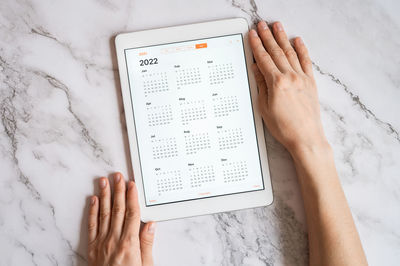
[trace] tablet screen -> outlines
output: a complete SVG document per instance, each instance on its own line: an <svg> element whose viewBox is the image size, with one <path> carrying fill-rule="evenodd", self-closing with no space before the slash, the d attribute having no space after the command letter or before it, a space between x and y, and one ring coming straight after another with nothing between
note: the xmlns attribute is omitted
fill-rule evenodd
<svg viewBox="0 0 400 266"><path fill-rule="evenodd" d="M150 206L246 192L264 189L257 139L244 51L242 34L229 35L128 49L125 52L133 113L145 196L146 206Z"/></svg>

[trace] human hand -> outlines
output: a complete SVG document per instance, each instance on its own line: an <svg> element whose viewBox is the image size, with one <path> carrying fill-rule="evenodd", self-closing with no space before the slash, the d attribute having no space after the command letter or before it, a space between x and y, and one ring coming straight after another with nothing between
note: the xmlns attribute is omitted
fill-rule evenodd
<svg viewBox="0 0 400 266"><path fill-rule="evenodd" d="M273 35L265 21L260 21L257 26L258 35L255 30L251 30L249 34L250 43L256 62L253 66L255 76L259 90L258 104L264 121L271 134L288 149L289 152L294 153L300 149L312 149L321 145L326 146L327 142L321 123L317 89L313 74L311 61L309 57L307 49L299 36L294 39L294 50L286 35L280 22L274 23L272 27Z"/></svg>
<svg viewBox="0 0 400 266"><path fill-rule="evenodd" d="M155 222L145 223L140 231L140 211L138 201L138 195L135 183L133 181L129 181L127 190L124 179L121 173L116 173L114 176L114 193L112 202L110 185L106 177L102 177L99 182L100 194L100 199L96 196L92 196L90 200L89 216L88 221L88 258L90 266L110 265L148 266L153 265L152 252L152 248L154 236Z"/></svg>

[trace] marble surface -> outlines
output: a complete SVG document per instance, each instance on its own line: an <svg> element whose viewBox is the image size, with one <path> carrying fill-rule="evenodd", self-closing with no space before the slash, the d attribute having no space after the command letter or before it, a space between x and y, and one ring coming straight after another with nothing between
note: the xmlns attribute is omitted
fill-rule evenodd
<svg viewBox="0 0 400 266"><path fill-rule="evenodd" d="M250 24L260 19L282 21L290 36L301 35L309 47L319 88L323 122L330 142L334 148L337 167L370 265L398 265L400 261L400 123L399 115L400 83L400 33L399 2L394 0L283 1L239 0L235 1L215 0L191 1L67 0L53 1L1 0L0 5L0 251L0 265L86 265L86 200L94 191L94 179L117 170L132 175L127 159L126 137L113 41L117 33L233 17L246 17ZM275 197L274 205L267 207L158 223L154 253L156 265L307 265L307 239L303 205L291 158L281 145L267 135L268 150Z"/></svg>

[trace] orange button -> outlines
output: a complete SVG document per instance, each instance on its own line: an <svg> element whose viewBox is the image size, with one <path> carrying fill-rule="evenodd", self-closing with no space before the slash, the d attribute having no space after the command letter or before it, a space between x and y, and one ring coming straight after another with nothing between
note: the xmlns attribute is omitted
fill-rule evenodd
<svg viewBox="0 0 400 266"><path fill-rule="evenodd" d="M207 48L207 43L199 43L201 44L196 44L195 47L197 49L203 48Z"/></svg>

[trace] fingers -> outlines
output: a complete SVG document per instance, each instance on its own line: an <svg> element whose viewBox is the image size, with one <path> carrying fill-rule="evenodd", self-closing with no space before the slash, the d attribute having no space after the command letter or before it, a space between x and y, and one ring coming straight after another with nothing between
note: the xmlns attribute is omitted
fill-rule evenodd
<svg viewBox="0 0 400 266"><path fill-rule="evenodd" d="M144 225L140 233L140 241L141 255L143 266L152 265L153 265L152 249L154 240L155 224L154 222L149 222Z"/></svg>
<svg viewBox="0 0 400 266"><path fill-rule="evenodd" d="M135 183L131 180L128 184L128 189L127 194L125 219L124 230L123 228L122 238L125 238L129 240L133 239L138 237L139 233L140 223L140 212L138 200L138 195Z"/></svg>
<svg viewBox="0 0 400 266"><path fill-rule="evenodd" d="M297 72L302 72L302 69L299 62L296 52L293 48L289 41L281 23L277 22L273 24L273 30L275 38L278 44L282 50L288 61L293 69Z"/></svg>
<svg viewBox="0 0 400 266"><path fill-rule="evenodd" d="M301 38L300 37L296 37L294 41L294 45L299 59L300 64L303 70L308 76L313 77L312 64L311 60L309 56L308 51Z"/></svg>
<svg viewBox="0 0 400 266"><path fill-rule="evenodd" d="M107 235L109 230L110 223L111 207L111 194L110 187L108 181L105 177L102 177L99 182L100 194L100 206L99 237L104 239Z"/></svg>
<svg viewBox="0 0 400 266"><path fill-rule="evenodd" d="M96 196L92 196L90 199L89 213L88 220L88 242L90 246L96 239L98 231L98 219L99 207L98 200Z"/></svg>
<svg viewBox="0 0 400 266"><path fill-rule="evenodd" d="M118 240L120 239L122 229L124 220L125 212L125 203L126 193L125 182L121 173L115 173L114 176L114 196L112 210L111 223L110 234L110 238Z"/></svg>
<svg viewBox="0 0 400 266"><path fill-rule="evenodd" d="M252 29L249 34L249 40L251 48L253 52L253 54L262 74L266 77L267 80L272 80L272 76L277 73L280 73L274 62L271 57L267 52L264 47L256 31Z"/></svg>
<svg viewBox="0 0 400 266"><path fill-rule="evenodd" d="M263 44L266 50L273 60L278 69L282 72L286 72L292 70L292 69L286 57L281 48L276 41L269 28L265 21L262 21L258 23L257 28Z"/></svg>

